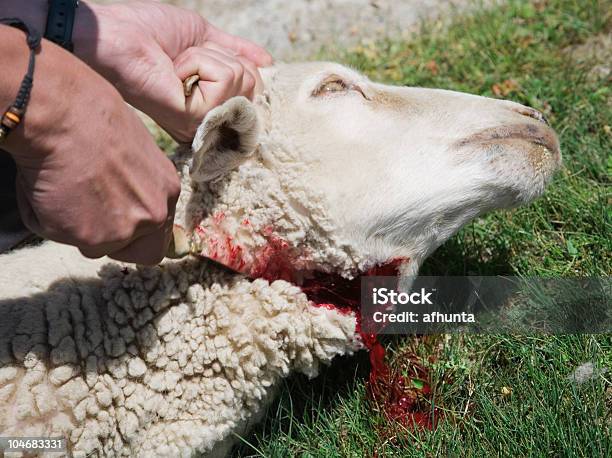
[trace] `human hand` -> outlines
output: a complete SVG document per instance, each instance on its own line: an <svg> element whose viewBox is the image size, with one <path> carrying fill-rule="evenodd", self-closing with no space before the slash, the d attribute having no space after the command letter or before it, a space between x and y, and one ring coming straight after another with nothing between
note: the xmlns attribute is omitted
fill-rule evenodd
<svg viewBox="0 0 612 458"><path fill-rule="evenodd" d="M271 57L265 50L248 41L222 32L196 13L173 6L152 2L130 2L103 6L86 3L81 3L75 23L74 37L75 53L112 83L129 103L148 114L180 142L190 142L200 122L211 108L234 96L243 95L250 98L261 84L258 68L272 63ZM183 92L182 79L193 74L200 75L199 90L187 100Z"/></svg>
<svg viewBox="0 0 612 458"><path fill-rule="evenodd" d="M157 147L137 115L125 104L120 95L109 83L73 56L44 41L36 63L37 73L24 123L12 133L3 145L14 157L18 168L17 189L19 206L25 225L34 232L52 240L77 246L88 258L108 255L114 259L145 264L155 264L164 257L171 238L175 205L180 191L180 183L174 166ZM19 67L27 65L27 53L15 53L6 59ZM19 37L14 47L23 46L23 37Z"/></svg>

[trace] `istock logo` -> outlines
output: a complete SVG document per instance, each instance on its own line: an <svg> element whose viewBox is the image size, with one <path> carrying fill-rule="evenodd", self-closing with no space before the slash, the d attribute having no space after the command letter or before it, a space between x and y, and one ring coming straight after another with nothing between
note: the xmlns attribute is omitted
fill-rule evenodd
<svg viewBox="0 0 612 458"><path fill-rule="evenodd" d="M386 288L372 288L372 300L374 305L385 305L389 304L394 305L404 305L408 304L419 305L433 305L432 301L429 299L435 290L428 291L427 293L425 288L421 288L419 292L405 293L407 292L396 292L395 290Z"/></svg>

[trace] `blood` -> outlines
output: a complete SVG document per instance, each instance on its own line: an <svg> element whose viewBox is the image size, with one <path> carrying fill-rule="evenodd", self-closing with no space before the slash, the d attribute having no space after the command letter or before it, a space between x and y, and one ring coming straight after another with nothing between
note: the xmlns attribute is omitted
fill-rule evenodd
<svg viewBox="0 0 612 458"><path fill-rule="evenodd" d="M379 340L377 333L364 333L363 328L363 318L360 312L361 278L349 280L336 275L318 273L303 282L301 289L316 306L346 314L355 314L357 322L356 330L369 354L370 370L367 386L367 393L370 400L389 420L410 428L417 427L431 429L436 427L439 415L437 409L429 409L432 391L428 382L429 376L427 368L422 365L417 355L405 352L398 367L391 367L387 361L385 348ZM364 276L398 276L400 266L407 259L394 259L383 265L375 266L367 272ZM368 329L376 329L372 323L368 323ZM382 326L378 324L378 332L382 331Z"/></svg>
<svg viewBox="0 0 612 458"><path fill-rule="evenodd" d="M377 329L378 333L364 333L363 328L363 318L360 312L361 279L357 277L349 280L338 275L319 272L300 272L297 262L298 256L286 241L274 235L272 226L262 231L267 243L263 246L250 251L239 245L232 237L219 228L226 215L220 213L213 216L212 227L197 227L195 232L204 243L200 254L252 278L262 278L272 281L280 279L293 282L298 272L303 276L300 286L313 305L346 314L354 314L357 322L356 330L369 354L370 370L367 386L368 398L389 420L411 428L418 427L432 429L436 427L438 418L437 409L429 409L432 391L428 382L429 374L415 354L404 354L401 363L392 368L387 361L385 348L378 339L378 334L382 329L380 324L368 323L367 329ZM366 272L365 276L398 276L400 266L408 259L398 258L373 267ZM246 218L240 225L249 227L250 223Z"/></svg>
<svg viewBox="0 0 612 458"><path fill-rule="evenodd" d="M296 258L287 242L279 237L270 234L266 236L267 242L266 246L258 251L248 273L251 278L263 278L267 280L272 281L280 279L292 282L295 273L294 262L291 262Z"/></svg>
<svg viewBox="0 0 612 458"><path fill-rule="evenodd" d="M222 226L226 217L223 211L215 214L203 225L199 225L195 227L193 235L199 239L201 249L199 254L226 266L231 269L253 278L263 278L271 281L279 279L291 281L296 269L297 257L292 248L285 240L273 234L273 227L267 227L262 231L267 243L260 247L250 248L243 247L233 236L228 234ZM239 223L243 227L251 227L250 221L245 218Z"/></svg>

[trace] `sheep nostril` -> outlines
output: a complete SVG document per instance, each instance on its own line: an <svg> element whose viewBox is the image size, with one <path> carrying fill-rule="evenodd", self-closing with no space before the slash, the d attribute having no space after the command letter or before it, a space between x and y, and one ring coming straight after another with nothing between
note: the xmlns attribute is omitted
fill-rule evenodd
<svg viewBox="0 0 612 458"><path fill-rule="evenodd" d="M547 125L548 126L550 126L550 124L546 117L539 111L532 108L526 107L524 107L524 108L516 110L519 114L530 117L530 118L535 119Z"/></svg>
<svg viewBox="0 0 612 458"><path fill-rule="evenodd" d="M545 116L544 114L537 110L532 110L532 114L531 116L535 119L540 120L538 121L542 122L548 126L550 126L550 124L548 120Z"/></svg>

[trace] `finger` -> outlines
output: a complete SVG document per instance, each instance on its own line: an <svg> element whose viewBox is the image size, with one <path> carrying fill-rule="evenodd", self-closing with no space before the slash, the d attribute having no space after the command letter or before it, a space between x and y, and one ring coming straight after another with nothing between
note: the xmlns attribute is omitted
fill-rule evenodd
<svg viewBox="0 0 612 458"><path fill-rule="evenodd" d="M21 217L24 224L30 231L49 239L62 243L74 245L76 244L74 237L69 237L66 231L58 231L48 227L43 227L27 197L26 187L21 174L17 174L16 187L17 202ZM92 258L100 258L110 253L121 249L131 242L128 240L119 240L98 244L94 246L92 245L79 244L78 248L85 257Z"/></svg>
<svg viewBox="0 0 612 458"><path fill-rule="evenodd" d="M210 98L208 94L205 98L199 83L202 81L210 82L211 81L225 80L234 77L230 73L230 69L225 66L220 62L202 53L198 53L191 51L188 56L183 55L179 56L175 62L175 74L182 80L196 80L191 87L189 96L185 95L185 111L193 114L192 118L200 120L202 116L206 114L206 101Z"/></svg>
<svg viewBox="0 0 612 458"><path fill-rule="evenodd" d="M253 74L246 68L243 76L242 85L240 90L240 94L246 97L252 101L254 93L254 89L256 85L256 80Z"/></svg>
<svg viewBox="0 0 612 458"><path fill-rule="evenodd" d="M166 230L160 230L139 238L135 240L122 249L109 254L110 258L120 261L146 265L154 265L159 263L164 258L168 248L170 240Z"/></svg>
<svg viewBox="0 0 612 458"><path fill-rule="evenodd" d="M263 91L263 81L258 68L252 61L242 56L238 55L232 50L219 45L219 44L210 41L203 44L203 47L216 51L234 59L238 60L249 74L245 79L244 85L241 93L251 99L254 94L261 94ZM254 83L253 90L249 87Z"/></svg>
<svg viewBox="0 0 612 458"><path fill-rule="evenodd" d="M147 265L153 265L157 264L167 255L170 245L173 240L173 234L174 222L177 200L178 202L180 187L175 192L171 191L167 198L167 206L168 214L163 224L157 231L139 238L121 250L115 252L110 255L111 258L127 262L132 262Z"/></svg>
<svg viewBox="0 0 612 458"><path fill-rule="evenodd" d="M201 48L190 48L190 52L180 56L175 63L175 71L178 77L184 80L188 77L197 74L199 78L198 86L200 90L193 90L191 96L186 101L186 107L187 111L194 114L196 118L205 115L207 111L216 106L240 92L243 82L244 68L240 62L214 51Z"/></svg>
<svg viewBox="0 0 612 458"><path fill-rule="evenodd" d="M213 43L207 42L205 47L208 51L208 55L212 56L230 67L234 70L235 74L240 76L235 79L235 83L230 93L226 95L229 98L235 96L241 95L246 97L252 99L254 93L254 89L261 77L257 69L256 65L249 60L241 56L234 55L232 51L222 47Z"/></svg>
<svg viewBox="0 0 612 458"><path fill-rule="evenodd" d="M82 245L77 247L83 256L93 259L101 258L101 257L109 255L109 254L122 249L126 246L131 242L127 240L122 242L118 242L106 243L93 246Z"/></svg>
<svg viewBox="0 0 612 458"><path fill-rule="evenodd" d="M230 49L252 61L256 65L260 67L270 66L273 62L273 58L266 50L250 41L224 32L212 25L209 25L206 36L206 40L214 42L226 48Z"/></svg>
<svg viewBox="0 0 612 458"><path fill-rule="evenodd" d="M238 56L231 56L226 53L210 49L206 49L207 54L231 68L234 74L234 83L231 88L234 93L233 95L238 95L242 86L244 75L246 70L244 66L240 60Z"/></svg>
<svg viewBox="0 0 612 458"><path fill-rule="evenodd" d="M195 74L194 70L197 70L202 80L215 81L221 80L223 75L219 77L215 68L208 71L206 63L209 59L215 59L209 63L214 64L220 62L233 69L235 82L241 74L244 73L245 68L238 56L232 54L231 51L217 46L214 48L201 46L203 47L191 47L175 59L174 64L176 73L179 78L184 79L188 76L190 71ZM204 77L208 73L212 77L217 79L208 79Z"/></svg>
<svg viewBox="0 0 612 458"><path fill-rule="evenodd" d="M177 77L182 81L193 75L199 75L201 81L233 81L235 77L232 66L225 65L226 56L219 52L214 50L198 47L194 47L188 49L175 59L174 64L174 70Z"/></svg>
<svg viewBox="0 0 612 458"><path fill-rule="evenodd" d="M111 258L119 261L128 262L146 265L154 265L160 263L167 253L172 240L174 216L174 211L176 200L171 196L168 203L170 211L164 225L157 230L134 240L124 247L109 254Z"/></svg>
<svg viewBox="0 0 612 458"><path fill-rule="evenodd" d="M263 81L260 73L258 68L251 61L247 59L242 57L238 57L238 58L245 68L246 72L245 72L252 81L250 82L251 88L247 96L248 98L252 99L255 94L261 94L263 91ZM246 80L248 78L243 78Z"/></svg>
<svg viewBox="0 0 612 458"><path fill-rule="evenodd" d="M237 54L232 50L213 42L209 41L203 44L203 47L216 51L225 55L232 59L238 60L243 66L246 72L245 75L245 79L241 93L251 99L255 93L260 94L263 90L263 82L259 71L256 65L250 60Z"/></svg>
<svg viewBox="0 0 612 458"><path fill-rule="evenodd" d="M121 239L108 241L94 245L89 245L82 243L78 244L79 251L86 257L94 259L106 256L111 256L111 254L123 250L137 240L159 230L159 228L154 226L149 223L144 224L139 224L129 237L126 237ZM126 261L127 262L137 262L135 261Z"/></svg>
<svg viewBox="0 0 612 458"><path fill-rule="evenodd" d="M109 241L93 246L79 246L79 249L84 256L91 258L96 258L107 256L120 261L151 265L157 263L164 257L172 238L172 232L177 202L180 194L180 187L177 176L177 182L167 184L165 202L162 206L161 213L154 217L153 212L136 226L134 231L131 231L131 235L123 235L117 240ZM176 174L174 167L170 173Z"/></svg>

